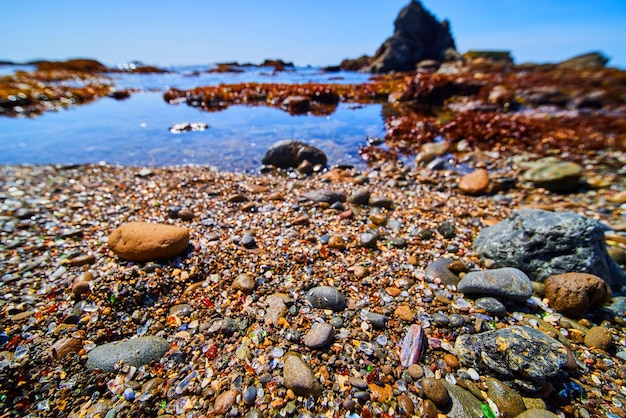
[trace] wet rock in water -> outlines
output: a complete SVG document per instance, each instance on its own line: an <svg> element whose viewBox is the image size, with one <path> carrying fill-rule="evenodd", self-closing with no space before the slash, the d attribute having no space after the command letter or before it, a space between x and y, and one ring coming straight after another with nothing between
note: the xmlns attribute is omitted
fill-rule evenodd
<svg viewBox="0 0 626 418"><path fill-rule="evenodd" d="M499 269L469 272L460 281L457 287L460 292L471 295L493 296L514 301L524 302L532 295L533 291L531 282L527 275L519 269L513 268L503 268Z"/></svg>
<svg viewBox="0 0 626 418"><path fill-rule="evenodd" d="M453 385L446 381L441 381L448 391L451 401L448 407L447 407L442 410L448 418L483 418L483 413L481 407L481 401L474 396L471 392L457 385Z"/></svg>
<svg viewBox="0 0 626 418"><path fill-rule="evenodd" d="M532 167L524 174L523 178L531 182L537 187L541 187L553 192L567 192L575 190L578 186L583 170L581 166L575 163L563 161L550 157L535 162Z"/></svg>
<svg viewBox="0 0 626 418"><path fill-rule="evenodd" d="M332 204L336 202L345 202L346 198L344 193L327 190L316 190L304 194L304 197L315 202L320 203L325 203Z"/></svg>
<svg viewBox="0 0 626 418"><path fill-rule="evenodd" d="M172 258L180 254L186 250L189 240L189 234L186 228L169 225L141 222L130 222L124 224L117 228L109 235L108 242L108 246L111 251L121 258L131 261L148 261Z"/></svg>
<svg viewBox="0 0 626 418"><path fill-rule="evenodd" d="M508 218L497 224L481 230L474 242L474 247L481 257L494 260L497 266L514 267L524 271L532 280L543 282L550 276L563 273L574 272L589 273L600 277L612 287L616 287L626 284L626 275L608 255L604 239L604 228L598 221L570 212L554 212L532 209L524 209L513 213Z"/></svg>
<svg viewBox="0 0 626 418"><path fill-rule="evenodd" d="M558 312L573 318L580 317L600 307L610 299L611 293L610 289L606 283L600 278L592 274L580 273L564 273L548 277L545 282L545 296L548 300L549 306Z"/></svg>
<svg viewBox="0 0 626 418"><path fill-rule="evenodd" d="M447 389L441 380L433 378L424 378L421 383L422 383L422 388L426 397L431 400L439 407L444 407L450 401L450 397Z"/></svg>
<svg viewBox="0 0 626 418"><path fill-rule="evenodd" d="M320 386L314 376L313 372L307 363L296 352L288 352L285 356L283 371L283 378L285 387L292 390L296 395L303 396L319 396Z"/></svg>
<svg viewBox="0 0 626 418"><path fill-rule="evenodd" d="M271 165L282 168L296 168L305 160L309 161L313 166L319 164L323 166L327 165L327 158L323 151L317 148L300 141L292 140L284 140L275 143L267 150L263 159L262 163L266 165Z"/></svg>
<svg viewBox="0 0 626 418"><path fill-rule="evenodd" d="M328 309L335 311L343 311L347 306L343 295L338 289L328 286L319 286L310 289L307 293L306 296L307 301L315 308Z"/></svg>
<svg viewBox="0 0 626 418"><path fill-rule="evenodd" d="M526 407L522 396L516 391L494 378L487 378L485 384L487 387L488 397L497 405L501 418L514 418L526 410Z"/></svg>
<svg viewBox="0 0 626 418"><path fill-rule="evenodd" d="M537 391L566 364L568 358L567 349L559 342L540 331L524 326L512 326L507 328L470 335L466 334L457 338L455 348L461 364L467 367L473 367L487 374L496 374L506 381L510 381L514 386L531 391Z"/></svg>
<svg viewBox="0 0 626 418"><path fill-rule="evenodd" d="M590 348L595 348L600 349L606 351L612 346L612 337L610 331L604 327L600 326L595 326L589 330L585 336L584 341L585 345Z"/></svg>
<svg viewBox="0 0 626 418"><path fill-rule="evenodd" d="M305 96L299 96L290 96L284 99L281 104L281 108L293 114L302 114L308 112L311 108L311 104L309 98Z"/></svg>
<svg viewBox="0 0 626 418"><path fill-rule="evenodd" d="M110 372L115 370L115 365L120 362L136 367L140 367L153 361L159 361L169 348L169 344L164 338L153 336L141 337L110 343L95 347L87 355L86 367L89 369L101 369L106 372Z"/></svg>
<svg viewBox="0 0 626 418"><path fill-rule="evenodd" d="M458 187L461 192L468 195L479 195L484 193L488 190L489 186L489 176L487 170L483 169L479 169L471 173L464 175L458 183Z"/></svg>
<svg viewBox="0 0 626 418"><path fill-rule="evenodd" d="M308 347L312 349L317 349L322 348L327 346L334 341L334 330L333 326L327 323L314 323L303 339L303 343Z"/></svg>
<svg viewBox="0 0 626 418"><path fill-rule="evenodd" d="M458 275L453 273L448 267L454 262L454 260L445 258L440 258L433 261L426 266L425 270L425 274L433 278L439 278L442 284L447 285L457 285L460 279Z"/></svg>

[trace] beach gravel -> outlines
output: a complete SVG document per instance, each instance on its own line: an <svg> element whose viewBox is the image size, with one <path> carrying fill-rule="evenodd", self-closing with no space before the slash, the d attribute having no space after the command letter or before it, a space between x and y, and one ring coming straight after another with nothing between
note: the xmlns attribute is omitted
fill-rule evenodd
<svg viewBox="0 0 626 418"><path fill-rule="evenodd" d="M481 416L484 393L511 415L521 409L517 395L533 397L524 403L567 416L570 410L589 412L589 416L624 416L623 363L626 334L622 296L617 295L608 309L596 308L573 320L551 308L548 299L521 293L509 304L507 280L491 282L488 295L460 292L458 280L493 271L493 262L483 258L472 248L477 235L522 207L533 206L594 216L614 228L611 244L619 248L624 209L608 200L615 190L582 190L574 196L539 194L531 184L492 195L469 196L458 191L455 174L390 164L361 170L343 167L301 176L293 172L258 175L221 172L198 166L136 168L98 165L0 167L0 285L4 296L0 300L0 409L9 416L107 416L205 416L216 414L235 416L356 416L397 416L400 411L419 416ZM189 240L170 256L132 262L108 249L111 230L134 221L185 230ZM401 366L402 343L413 325L421 330L413 365ZM500 171L509 173L510 160L498 158L486 165L494 180ZM446 404L443 390L423 392L422 381L430 378L446 387L450 400ZM310 199L304 196L321 191L344 191L332 199ZM366 232L377 237L374 245L363 246L361 238ZM363 195L353 195L364 185L379 198ZM183 208L194 214L193 218L177 216Z"/></svg>

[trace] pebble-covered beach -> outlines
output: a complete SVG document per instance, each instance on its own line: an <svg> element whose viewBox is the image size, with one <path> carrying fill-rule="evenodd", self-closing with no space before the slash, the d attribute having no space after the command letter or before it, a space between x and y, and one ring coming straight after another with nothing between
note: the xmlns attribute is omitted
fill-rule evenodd
<svg viewBox="0 0 626 418"><path fill-rule="evenodd" d="M101 165L0 167L0 323L0 409L5 416L136 417L266 416L329 417L427 416L472 417L619 417L625 415L626 306L616 284L612 292L601 278L548 277L543 284L517 270L480 255L474 244L479 233L523 209L578 214L601 223L610 256L623 275L626 258L626 185L623 181L625 154L601 152L584 157L578 183L566 193L549 191L556 185L521 176L530 157L468 151L462 159L470 174L389 162L361 171L351 168L333 168L308 175L293 171L248 175L215 171L207 167L142 168ZM596 299L565 297L558 291Z"/></svg>

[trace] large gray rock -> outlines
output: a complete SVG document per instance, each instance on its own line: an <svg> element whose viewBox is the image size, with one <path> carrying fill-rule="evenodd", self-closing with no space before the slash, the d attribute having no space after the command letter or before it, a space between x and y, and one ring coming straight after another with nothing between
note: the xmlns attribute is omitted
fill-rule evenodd
<svg viewBox="0 0 626 418"><path fill-rule="evenodd" d="M377 73L383 73L391 71L414 71L418 62L428 59L442 61L445 57L446 50L450 48L455 49L455 44L450 31L449 23L446 19L440 23L419 1L413 0L401 10L394 23L395 30L393 36L386 40L376 53L368 70Z"/></svg>
<svg viewBox="0 0 626 418"><path fill-rule="evenodd" d="M263 164L276 166L282 168L296 168L305 160L314 165L318 164L323 165L327 165L327 158L324 152L317 148L297 140L283 140L275 143L267 150L262 162Z"/></svg>
<svg viewBox="0 0 626 418"><path fill-rule="evenodd" d="M474 247L481 257L494 260L499 267L514 267L523 271L533 280L543 282L547 277L557 274L572 272L587 273L600 277L612 287L618 287L626 284L626 274L608 255L604 239L604 228L599 222L574 213L566 212L557 213L543 210L525 209L512 213L508 218L497 224L482 230L474 241Z"/></svg>
<svg viewBox="0 0 626 418"><path fill-rule="evenodd" d="M492 296L519 302L524 302L532 295L533 291L531 281L525 273L518 269L509 267L498 269L471 272L466 274L460 281L457 286L459 291L469 295L481 295Z"/></svg>
<svg viewBox="0 0 626 418"><path fill-rule="evenodd" d="M496 376L502 380L511 382L516 387L530 391L536 391L542 388L546 381L557 374L566 363L568 359L567 349L561 343L538 330L524 326L512 326L507 328L470 335L466 334L457 338L455 348L458 357L462 365L475 368L484 373Z"/></svg>
<svg viewBox="0 0 626 418"><path fill-rule="evenodd" d="M347 306L343 295L338 289L328 286L319 286L312 288L307 292L306 297L307 301L315 308L326 309L330 309L336 312L344 310Z"/></svg>
<svg viewBox="0 0 626 418"><path fill-rule="evenodd" d="M87 355L88 359L85 366L89 369L101 369L106 372L114 371L117 363L121 362L135 367L139 367L152 361L159 361L169 348L169 345L164 338L153 336L146 336L105 344L94 348Z"/></svg>

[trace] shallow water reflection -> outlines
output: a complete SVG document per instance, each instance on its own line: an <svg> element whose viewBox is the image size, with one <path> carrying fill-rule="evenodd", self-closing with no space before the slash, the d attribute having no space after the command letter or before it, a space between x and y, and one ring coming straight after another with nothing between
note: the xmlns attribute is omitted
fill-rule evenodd
<svg viewBox="0 0 626 418"><path fill-rule="evenodd" d="M104 161L114 164L156 166L191 164L211 165L228 171L250 171L258 169L265 150L274 142L281 139L299 139L319 147L327 153L330 165L339 164L365 165L358 155L358 146L365 145L367 136L384 136L382 105L357 106L352 104L340 104L335 112L328 116L292 116L283 111L262 106L232 106L222 112L205 112L187 106L166 104L160 93L136 93L126 100L118 101L106 98L94 103L58 112L47 113L34 119L0 118L0 164L89 163ZM170 126L183 122L204 122L210 126L206 131L170 134Z"/></svg>

